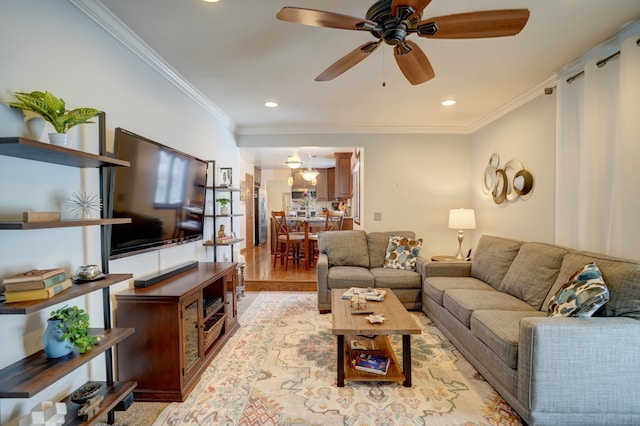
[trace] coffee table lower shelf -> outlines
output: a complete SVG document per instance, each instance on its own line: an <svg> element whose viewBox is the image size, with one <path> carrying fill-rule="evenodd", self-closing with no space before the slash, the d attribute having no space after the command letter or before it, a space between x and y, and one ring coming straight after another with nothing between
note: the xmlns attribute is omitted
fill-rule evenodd
<svg viewBox="0 0 640 426"><path fill-rule="evenodd" d="M382 382L396 382L405 383L405 378L397 358L391 346L388 336L384 335L377 335L374 339L377 345L381 349L373 351L368 351L352 350L349 344L344 344L345 337L348 342L353 336L338 335L338 349L343 346L343 358L344 380L357 381ZM351 355L355 352L364 352L377 354L389 357L391 361L386 375L381 375L373 373L357 370L351 365ZM344 342L340 345L340 340Z"/></svg>

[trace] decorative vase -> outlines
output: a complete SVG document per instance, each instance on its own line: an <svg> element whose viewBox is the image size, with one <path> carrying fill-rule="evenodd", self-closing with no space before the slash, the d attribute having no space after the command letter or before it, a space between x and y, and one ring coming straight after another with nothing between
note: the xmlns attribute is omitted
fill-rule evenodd
<svg viewBox="0 0 640 426"><path fill-rule="evenodd" d="M229 207L229 206L224 205L226 206L221 206L220 211L221 215L229 215L230 212Z"/></svg>
<svg viewBox="0 0 640 426"><path fill-rule="evenodd" d="M306 218L310 218L311 216L311 206L307 205L306 207L305 205L305 216Z"/></svg>
<svg viewBox="0 0 640 426"><path fill-rule="evenodd" d="M71 139L68 134L64 133L50 133L48 134L50 143L53 145L59 146L67 148L73 148Z"/></svg>
<svg viewBox="0 0 640 426"><path fill-rule="evenodd" d="M47 327L44 334L44 352L48 358L58 358L67 355L73 351L73 346L62 337L63 333L63 329L58 326L63 322L60 320L55 320L49 319Z"/></svg>

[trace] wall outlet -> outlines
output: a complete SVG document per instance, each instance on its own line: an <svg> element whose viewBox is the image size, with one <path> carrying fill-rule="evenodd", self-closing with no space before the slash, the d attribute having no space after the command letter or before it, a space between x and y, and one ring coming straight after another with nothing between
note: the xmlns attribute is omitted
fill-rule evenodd
<svg viewBox="0 0 640 426"><path fill-rule="evenodd" d="M380 212L374 212L373 219L375 221L381 221L382 219L382 213Z"/></svg>

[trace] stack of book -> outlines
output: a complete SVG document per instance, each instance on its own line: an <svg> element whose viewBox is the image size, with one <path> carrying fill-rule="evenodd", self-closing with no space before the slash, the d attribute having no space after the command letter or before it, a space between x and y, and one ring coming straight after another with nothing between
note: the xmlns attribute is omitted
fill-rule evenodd
<svg viewBox="0 0 640 426"><path fill-rule="evenodd" d="M391 361L389 357L386 356L363 352L358 354L353 358L352 363L353 367L357 370L363 371L380 375L386 375Z"/></svg>
<svg viewBox="0 0 640 426"><path fill-rule="evenodd" d="M342 299L350 300L354 297L364 297L368 301L383 301L387 291L370 288L362 288L352 287L343 294Z"/></svg>
<svg viewBox="0 0 640 426"><path fill-rule="evenodd" d="M63 268L54 268L56 269L32 270L5 278L1 281L4 286L5 303L19 302L44 299L48 299L72 286L71 279L68 278Z"/></svg>

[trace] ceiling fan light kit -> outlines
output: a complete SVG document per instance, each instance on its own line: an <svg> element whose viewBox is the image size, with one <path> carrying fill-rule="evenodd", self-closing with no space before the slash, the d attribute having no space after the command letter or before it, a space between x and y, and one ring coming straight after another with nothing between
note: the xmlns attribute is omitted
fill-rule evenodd
<svg viewBox="0 0 640 426"><path fill-rule="evenodd" d="M287 161L285 163L288 167L292 169L296 169L300 167L303 163L300 160L300 159L294 156L289 156L287 159Z"/></svg>
<svg viewBox="0 0 640 426"><path fill-rule="evenodd" d="M382 42L394 47L394 57L399 68L408 81L415 86L435 78L435 73L427 57L419 46L406 38L413 33L425 38L458 39L500 37L516 35L523 29L529 18L529 9L507 9L472 12L448 15L422 20L422 12L431 0L378 0L369 8L364 19L326 11L284 6L275 16L281 20L306 25L349 30L369 31L378 40L366 43L353 50L337 61L316 77L315 81L329 81L339 76L359 63L375 51Z"/></svg>

